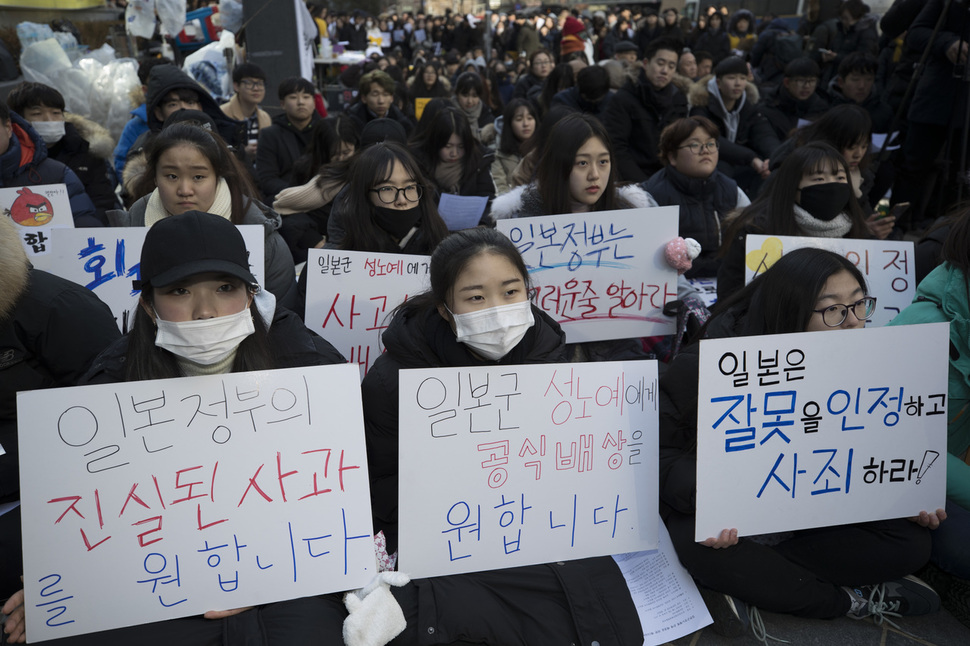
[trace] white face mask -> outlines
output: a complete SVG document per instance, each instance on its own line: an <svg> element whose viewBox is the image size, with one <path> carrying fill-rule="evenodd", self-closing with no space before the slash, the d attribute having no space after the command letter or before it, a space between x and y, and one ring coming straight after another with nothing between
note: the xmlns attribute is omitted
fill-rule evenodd
<svg viewBox="0 0 970 646"><path fill-rule="evenodd" d="M56 143L62 139L65 135L65 121L37 121L30 124L38 133L46 144L51 145Z"/></svg>
<svg viewBox="0 0 970 646"><path fill-rule="evenodd" d="M499 360L507 354L521 341L528 329L534 325L535 321L530 301L526 300L518 303L490 308L469 313L459 314L452 313L458 341L466 344L482 356L491 360Z"/></svg>
<svg viewBox="0 0 970 646"><path fill-rule="evenodd" d="M255 331L250 309L247 307L236 314L208 319L178 322L165 321L156 315L157 332L155 342L157 346L169 351L178 356L198 364L211 365L219 362L235 351L241 342Z"/></svg>

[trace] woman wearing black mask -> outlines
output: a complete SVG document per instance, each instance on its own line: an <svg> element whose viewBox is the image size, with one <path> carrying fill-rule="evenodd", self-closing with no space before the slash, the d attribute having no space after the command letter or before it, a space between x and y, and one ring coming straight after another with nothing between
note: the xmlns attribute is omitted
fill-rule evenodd
<svg viewBox="0 0 970 646"><path fill-rule="evenodd" d="M425 178L413 156L400 144L386 141L366 148L353 159L348 174L350 181L341 206L342 212L357 214L355 218L347 218L345 235L338 248L348 250L421 254L429 254L447 234L447 227L439 215L435 205L437 196L430 182ZM329 242L327 247L337 247Z"/></svg>
<svg viewBox="0 0 970 646"><path fill-rule="evenodd" d="M748 207L725 222L726 232L721 253L723 261L719 270L717 284L718 300L723 300L743 287L746 251L746 236L750 233L756 234L834 238L867 238L871 237L862 211L848 182L850 171L846 161L836 149L825 143L813 142L797 149L785 160L785 164L769 178L758 198Z"/></svg>

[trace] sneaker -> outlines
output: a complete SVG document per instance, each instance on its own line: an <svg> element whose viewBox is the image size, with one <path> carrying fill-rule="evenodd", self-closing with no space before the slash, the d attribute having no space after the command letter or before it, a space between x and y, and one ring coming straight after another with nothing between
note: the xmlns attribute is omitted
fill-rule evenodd
<svg viewBox="0 0 970 646"><path fill-rule="evenodd" d="M911 616L929 614L939 611L941 603L939 595L922 580L910 574L901 579L881 584L853 588L850 593L858 597L848 616L855 619L860 619L871 616L877 625L886 621L895 626L889 617Z"/></svg>
<svg viewBox="0 0 970 646"><path fill-rule="evenodd" d="M725 637L739 637L745 634L750 628L750 622L747 604L735 597L698 586L700 592L713 619L713 628L716 633Z"/></svg>

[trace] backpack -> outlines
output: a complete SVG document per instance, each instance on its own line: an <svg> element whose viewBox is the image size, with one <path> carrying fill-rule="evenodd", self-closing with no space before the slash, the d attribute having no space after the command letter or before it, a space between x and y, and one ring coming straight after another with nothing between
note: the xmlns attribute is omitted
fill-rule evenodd
<svg viewBox="0 0 970 646"><path fill-rule="evenodd" d="M784 69L787 64L803 55L803 37L793 32L787 32L776 37L772 47L772 51L780 69Z"/></svg>

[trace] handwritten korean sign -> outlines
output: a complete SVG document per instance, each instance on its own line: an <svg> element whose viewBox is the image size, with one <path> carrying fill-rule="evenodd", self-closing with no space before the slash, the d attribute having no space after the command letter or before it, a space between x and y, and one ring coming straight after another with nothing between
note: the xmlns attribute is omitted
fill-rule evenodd
<svg viewBox="0 0 970 646"><path fill-rule="evenodd" d="M363 366L365 373L383 351L381 335L388 325L391 311L410 296L424 292L429 288L429 257L414 255L310 249L307 267L307 298L305 322L308 328L323 336L353 363Z"/></svg>
<svg viewBox="0 0 970 646"><path fill-rule="evenodd" d="M945 506L948 344L948 323L933 324L707 340L701 342L699 371L696 540L703 540L731 527L747 535L911 516Z"/></svg>
<svg viewBox="0 0 970 646"><path fill-rule="evenodd" d="M132 280L140 279L140 261L141 251L148 229L144 227L56 229L51 232L51 252L44 256L32 258L34 266L91 289L111 309L122 332L126 333L131 327L141 291L132 289ZM249 252L250 270L260 284L264 286L264 230L259 225L238 225Z"/></svg>
<svg viewBox="0 0 970 646"><path fill-rule="evenodd" d="M657 476L657 363L653 361L405 370L400 372L400 569L416 577L461 573L657 548L658 491Z"/></svg>
<svg viewBox="0 0 970 646"><path fill-rule="evenodd" d="M498 221L497 228L509 237L522 254L537 288L535 303L561 324L570 343L669 334L674 332L675 320L662 314L664 304L677 298L677 273L664 261L664 245L678 235L678 207L660 207L503 220Z"/></svg>
<svg viewBox="0 0 970 646"><path fill-rule="evenodd" d="M32 258L50 253L50 239L52 230L56 228L74 228L74 222L68 192L65 184L49 184L19 187L0 188L0 214L10 218L17 226L18 234L22 241L27 255Z"/></svg>
<svg viewBox="0 0 970 646"><path fill-rule="evenodd" d="M746 283L768 269L783 255L791 250L808 247L825 249L842 255L852 262L864 276L869 288L869 294L877 297L877 306L868 324L875 326L884 326L911 303L916 290L914 247L911 241L892 241L805 237L748 235L746 239Z"/></svg>
<svg viewBox="0 0 970 646"><path fill-rule="evenodd" d="M27 622L31 639L39 641L124 626L360 587L375 575L368 480L357 369L340 365L24 392L18 394Z"/></svg>

